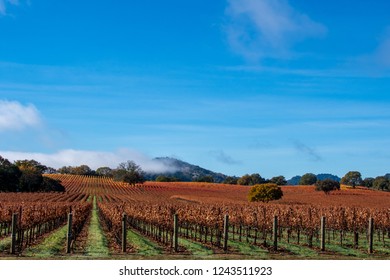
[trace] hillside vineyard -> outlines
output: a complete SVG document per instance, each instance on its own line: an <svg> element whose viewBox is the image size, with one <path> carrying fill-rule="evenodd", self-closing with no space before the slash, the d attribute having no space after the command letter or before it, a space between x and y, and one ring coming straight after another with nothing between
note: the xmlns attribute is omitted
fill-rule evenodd
<svg viewBox="0 0 390 280"><path fill-rule="evenodd" d="M234 253L236 242L257 246L272 253L293 244L324 251L324 246L347 246L366 253L369 246L374 246L372 253L388 259L390 255L390 221L389 194L370 190L352 189L342 190L333 195L316 192L310 187L283 187L284 195L282 200L270 203L249 203L246 199L249 187L204 183L167 183L147 182L141 185L130 186L107 177L99 177L55 174L47 176L60 180L67 190L63 193L0 193L0 241L4 241L1 254L6 255L13 250L5 240L14 238L15 252L22 253L27 248L41 242L52 232L69 223L69 213L73 213L70 234L72 247L83 240L79 236L87 226L94 211L98 214L98 219L110 244L110 249L114 254L124 252L130 254L135 250L131 242L127 242L123 234L126 230L133 231L165 248L164 254L183 253L187 250L181 239L204 244L213 249L215 253ZM18 220L17 224L12 223L13 218ZM357 204L360 200L367 202Z"/></svg>

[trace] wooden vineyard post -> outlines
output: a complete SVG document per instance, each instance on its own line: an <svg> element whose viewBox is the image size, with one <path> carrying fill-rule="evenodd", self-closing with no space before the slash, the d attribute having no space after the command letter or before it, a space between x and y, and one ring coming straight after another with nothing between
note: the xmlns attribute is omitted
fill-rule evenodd
<svg viewBox="0 0 390 280"><path fill-rule="evenodd" d="M277 248L277 236L278 230L277 232L278 226L278 216L274 216L273 223L273 248L276 252Z"/></svg>
<svg viewBox="0 0 390 280"><path fill-rule="evenodd" d="M359 234L355 229L354 234L354 247L357 249L359 245Z"/></svg>
<svg viewBox="0 0 390 280"><path fill-rule="evenodd" d="M127 214L125 213L123 213L122 218L122 252L124 253L126 252L127 244Z"/></svg>
<svg viewBox="0 0 390 280"><path fill-rule="evenodd" d="M374 220L375 219L371 218L369 220L368 232L369 238L369 244L368 253L371 254L373 253L373 246L374 230Z"/></svg>
<svg viewBox="0 0 390 280"><path fill-rule="evenodd" d="M72 217L73 215L71 211L68 215L68 221L67 238L67 248L66 253L71 253L72 236Z"/></svg>
<svg viewBox="0 0 390 280"><path fill-rule="evenodd" d="M228 250L228 235L229 221L229 217L230 216L226 215L224 217L224 244L223 248L225 252Z"/></svg>
<svg viewBox="0 0 390 280"><path fill-rule="evenodd" d="M11 233L11 251L10 249L11 254L15 254L16 250L16 241L17 225L18 215L17 213L13 213L12 216Z"/></svg>
<svg viewBox="0 0 390 280"><path fill-rule="evenodd" d="M326 219L325 217L321 217L321 251L325 251L325 237L326 239L325 235Z"/></svg>
<svg viewBox="0 0 390 280"><path fill-rule="evenodd" d="M173 218L174 220L174 226L173 230L174 228L173 235L173 247L175 252L179 251L178 250L178 214L174 214Z"/></svg>

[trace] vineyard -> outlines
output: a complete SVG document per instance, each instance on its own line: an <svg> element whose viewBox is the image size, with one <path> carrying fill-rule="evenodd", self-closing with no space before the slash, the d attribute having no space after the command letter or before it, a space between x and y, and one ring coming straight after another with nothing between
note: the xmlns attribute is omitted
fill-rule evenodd
<svg viewBox="0 0 390 280"><path fill-rule="evenodd" d="M226 258L239 259L243 258L266 259L390 259L390 193L361 189L343 189L328 195L306 186L283 186L283 200L267 203L247 203L249 187L206 183L185 183L179 182L165 183L149 182L133 186L104 177L99 177L55 174L47 176L60 180L67 190L62 193L0 193L0 258L28 257L37 258L48 248L42 245L53 239L59 247L49 258L138 258Z"/></svg>

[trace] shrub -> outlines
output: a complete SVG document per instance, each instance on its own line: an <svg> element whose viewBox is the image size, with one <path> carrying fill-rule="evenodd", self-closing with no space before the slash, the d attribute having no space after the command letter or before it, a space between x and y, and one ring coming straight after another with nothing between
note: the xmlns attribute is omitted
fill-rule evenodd
<svg viewBox="0 0 390 280"><path fill-rule="evenodd" d="M248 200L251 202L259 201L264 202L268 202L272 200L277 200L283 197L283 193L280 187L273 183L268 183L266 184L258 184L253 186L250 190L248 196Z"/></svg>
<svg viewBox="0 0 390 280"><path fill-rule="evenodd" d="M336 181L330 179L326 179L321 181L316 182L316 190L319 191L324 191L325 194L329 194L330 191L336 190L340 190L340 183Z"/></svg>

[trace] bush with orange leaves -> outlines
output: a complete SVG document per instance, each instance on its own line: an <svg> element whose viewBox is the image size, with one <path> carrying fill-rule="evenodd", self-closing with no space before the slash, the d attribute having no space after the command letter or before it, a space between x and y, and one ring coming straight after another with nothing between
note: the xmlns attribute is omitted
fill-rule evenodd
<svg viewBox="0 0 390 280"><path fill-rule="evenodd" d="M267 183L265 184L258 184L253 186L250 190L248 196L248 200L251 202L259 201L264 202L268 202L272 200L277 200L282 198L283 194L283 193L280 187L273 183Z"/></svg>

